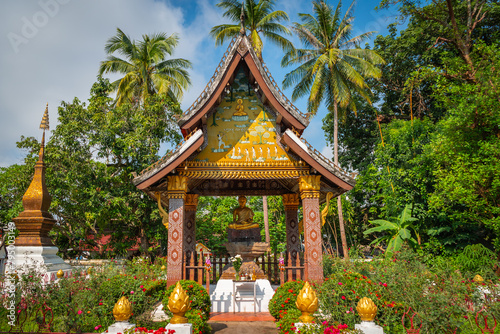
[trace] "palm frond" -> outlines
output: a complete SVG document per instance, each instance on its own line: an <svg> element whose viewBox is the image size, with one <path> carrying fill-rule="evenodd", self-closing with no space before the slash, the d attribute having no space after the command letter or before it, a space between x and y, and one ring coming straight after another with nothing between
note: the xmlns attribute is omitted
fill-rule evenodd
<svg viewBox="0 0 500 334"><path fill-rule="evenodd" d="M219 25L212 28L209 34L215 39L216 45L221 45L226 41L230 39L239 33L240 29L240 25L228 24L221 24L223 25Z"/></svg>

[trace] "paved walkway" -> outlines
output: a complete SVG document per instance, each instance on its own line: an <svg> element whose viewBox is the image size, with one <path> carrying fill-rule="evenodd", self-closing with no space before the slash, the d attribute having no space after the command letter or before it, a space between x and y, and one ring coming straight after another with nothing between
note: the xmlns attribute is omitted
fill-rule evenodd
<svg viewBox="0 0 500 334"><path fill-rule="evenodd" d="M209 324L212 328L212 333L221 334L277 334L278 331L274 322L261 322L257 321L253 322L215 322L209 321Z"/></svg>
<svg viewBox="0 0 500 334"><path fill-rule="evenodd" d="M212 333L223 334L277 334L278 331L274 322L274 318L267 312L263 312L261 313L212 313L208 322L212 328Z"/></svg>

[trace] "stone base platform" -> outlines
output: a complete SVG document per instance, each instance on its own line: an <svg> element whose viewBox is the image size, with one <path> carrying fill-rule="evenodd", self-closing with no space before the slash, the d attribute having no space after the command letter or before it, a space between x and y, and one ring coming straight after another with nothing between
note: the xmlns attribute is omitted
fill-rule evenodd
<svg viewBox="0 0 500 334"><path fill-rule="evenodd" d="M211 312L233 312L233 281L230 279L220 279L215 289L211 295ZM274 294L274 292L268 279L258 279L255 281L256 287L256 312L268 312L268 305L270 300ZM244 300L240 301L236 301L235 312L254 312L254 304L253 300ZM247 294L251 292L253 295L253 289L249 283Z"/></svg>
<svg viewBox="0 0 500 334"><path fill-rule="evenodd" d="M73 267L63 261L63 259L57 255L58 249L56 246L16 246L15 249L15 261L14 259L16 270L23 272L27 272L31 269L35 269L44 273L44 279L45 283L57 280L56 274L58 270L62 269L65 277L70 277Z"/></svg>

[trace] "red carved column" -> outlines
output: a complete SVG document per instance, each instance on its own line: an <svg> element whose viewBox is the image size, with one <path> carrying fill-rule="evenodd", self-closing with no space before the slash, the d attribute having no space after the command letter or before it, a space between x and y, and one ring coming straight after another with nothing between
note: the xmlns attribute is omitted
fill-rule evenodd
<svg viewBox="0 0 500 334"><path fill-rule="evenodd" d="M285 211L286 227L287 249L287 253L291 255L292 259L292 265L297 265L296 260L298 256L300 250L300 246L299 227L298 218L299 194L285 194L282 195Z"/></svg>
<svg viewBox="0 0 500 334"><path fill-rule="evenodd" d="M187 194L185 204L184 230L184 250L185 254L189 257L195 252L196 240L195 234L196 230L195 220L196 216L196 212L198 203L198 194Z"/></svg>
<svg viewBox="0 0 500 334"><path fill-rule="evenodd" d="M184 244L184 220L185 212L184 205L187 189L187 178L182 176L169 176L167 185L168 189L169 205L169 217L167 261L167 287L182 279Z"/></svg>
<svg viewBox="0 0 500 334"><path fill-rule="evenodd" d="M309 175L300 177L299 182L299 187L302 200L303 210L305 249L305 279L312 281L323 281L322 252L321 221L319 206L320 176Z"/></svg>

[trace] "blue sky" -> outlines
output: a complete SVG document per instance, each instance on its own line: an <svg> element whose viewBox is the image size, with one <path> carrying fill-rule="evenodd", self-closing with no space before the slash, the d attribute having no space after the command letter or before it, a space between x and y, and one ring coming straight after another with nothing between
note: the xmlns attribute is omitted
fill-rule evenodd
<svg viewBox="0 0 500 334"><path fill-rule="evenodd" d="M51 130L57 125L57 108L62 101L71 101L76 97L82 101L87 101L91 87L96 77L100 61L105 59L104 47L106 40L115 34L117 26L134 39L140 39L141 35L161 31L180 34L180 43L174 56L189 59L193 64L191 75L193 85L186 93L182 105L185 110L199 95L212 75L227 47L227 43L221 47L215 47L215 42L207 35L210 28L225 21L220 10L215 5L218 0L193 0L171 1L137 0L40 0L36 1L0 1L0 95L0 114L2 122L2 131L0 135L0 167L22 162L25 153L16 148L15 143L23 135L41 139L41 132L38 128L47 101L49 105ZM381 34L386 34L388 25L396 20L397 11L393 10L375 11L378 0L357 0L355 7L354 33L358 34L368 31L376 31ZM323 132L319 130L326 112L323 107L311 122L304 136L314 147L331 157L331 149L327 147ZM284 69L280 67L282 52L265 41L263 58L277 83L281 83L285 75L291 68ZM292 22L298 21L298 12L310 13L312 9L311 1L295 0L277 1L276 9L287 11ZM297 100L295 105L305 113L305 100ZM291 90L284 90L285 95L291 97ZM327 1L336 7L338 1ZM351 1L342 3L346 9Z"/></svg>

